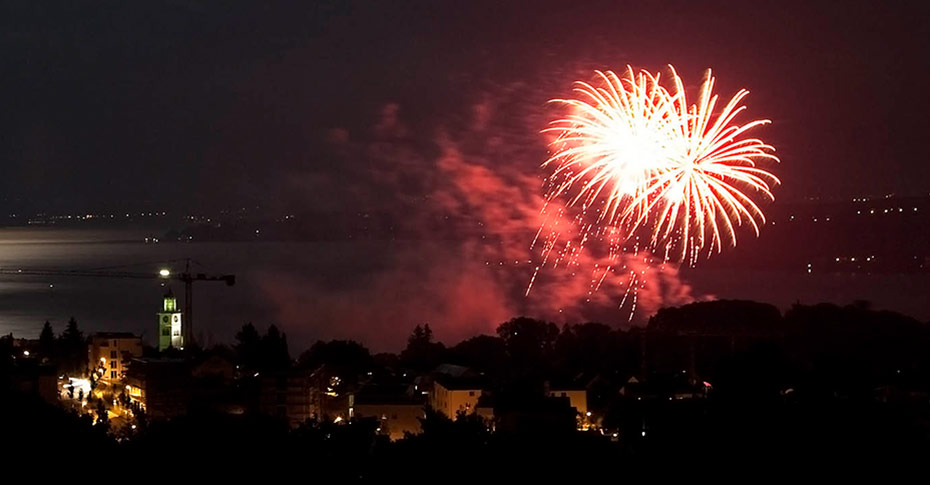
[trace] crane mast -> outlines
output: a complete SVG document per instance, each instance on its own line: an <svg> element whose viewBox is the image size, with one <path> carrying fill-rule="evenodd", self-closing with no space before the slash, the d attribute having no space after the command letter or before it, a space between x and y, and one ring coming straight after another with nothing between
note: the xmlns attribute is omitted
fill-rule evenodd
<svg viewBox="0 0 930 485"><path fill-rule="evenodd" d="M236 276L229 274L214 275L203 273L195 273L191 271L191 261L188 257L185 261L185 270L180 273L173 273L166 269L162 269L156 273L91 270L60 270L54 269L0 268L0 275L45 276L118 278L149 279L160 279L182 281L185 286L184 319L185 323L182 328L183 336L183 341L191 344L195 343L193 328L193 282L225 282L227 286L235 286Z"/></svg>

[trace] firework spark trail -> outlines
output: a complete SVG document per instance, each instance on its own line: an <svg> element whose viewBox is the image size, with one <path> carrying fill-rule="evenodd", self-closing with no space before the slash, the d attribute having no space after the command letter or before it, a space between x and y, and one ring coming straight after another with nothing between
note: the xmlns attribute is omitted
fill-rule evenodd
<svg viewBox="0 0 930 485"><path fill-rule="evenodd" d="M749 92L742 89L718 110L718 97L713 91L715 81L709 69L696 103L689 106L682 81L670 65L672 91L660 84L660 77L643 70L637 74L629 67L623 78L612 72L596 72L601 86L577 81L575 89L578 98L552 100L568 109L569 114L553 121L545 132L554 135L552 156L542 164L549 171L544 188L547 201L542 210L544 221L532 246L540 242L541 259L527 289L528 295L540 269L546 267L554 251L553 268L565 261L567 266L580 265L581 254L590 244L603 243L610 261L616 261L619 252L645 253L644 262L648 265L671 262L695 265L703 253L708 257L723 250L724 244L735 247L737 227L749 224L757 236L766 218L752 196L774 199L770 188L780 182L773 174L755 165L760 160L778 161L773 147L756 138L743 138L747 131L770 122L763 119L736 126L734 119L746 108L740 104ZM625 289L620 307L631 301L631 318L635 308L638 290L645 286L645 270L638 273L608 264L605 268L593 267L590 287L597 292L610 272L626 274ZM567 225L558 225L568 210L575 210ZM556 214L548 213L556 200L562 201ZM623 246L631 241L633 249Z"/></svg>

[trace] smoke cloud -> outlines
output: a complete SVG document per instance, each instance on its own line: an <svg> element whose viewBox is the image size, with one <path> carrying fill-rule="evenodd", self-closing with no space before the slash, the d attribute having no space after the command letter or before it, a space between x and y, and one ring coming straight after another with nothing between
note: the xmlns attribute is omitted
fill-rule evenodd
<svg viewBox="0 0 930 485"><path fill-rule="evenodd" d="M546 158L546 142L537 130L546 125L546 103L527 102L520 82L487 89L457 117L453 115L442 124L412 123L405 119L403 107L397 103L384 104L368 133L350 133L344 128L331 128L325 135L333 162L348 167L342 179L329 181L344 188L347 208L388 218L396 231L390 240L346 243L346 251L364 253L360 266L343 275L338 284L314 272L317 260L310 254L300 275L263 278L264 289L289 333L308 338L357 338L375 350L398 350L415 324L429 323L439 340L453 342L481 333L492 333L500 323L520 314L566 323L594 320L616 325L641 324L662 305L676 305L693 300L690 287L680 280L676 266L656 266L642 255L623 255L617 271L595 293L590 286L594 269L604 267L607 261L595 251L584 252L572 266L541 269L528 296L526 290L540 259L539 250L530 248L544 218L540 162ZM635 313L629 317L635 299Z"/></svg>

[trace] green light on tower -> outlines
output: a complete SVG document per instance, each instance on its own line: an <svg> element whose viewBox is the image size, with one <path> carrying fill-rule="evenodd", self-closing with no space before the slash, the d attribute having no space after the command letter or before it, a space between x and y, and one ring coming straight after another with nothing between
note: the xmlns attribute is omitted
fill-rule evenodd
<svg viewBox="0 0 930 485"><path fill-rule="evenodd" d="M158 321L158 331L157 335L159 351L164 351L170 347L178 349L183 348L182 315L177 306L177 301L170 288L164 297L162 311L157 313Z"/></svg>

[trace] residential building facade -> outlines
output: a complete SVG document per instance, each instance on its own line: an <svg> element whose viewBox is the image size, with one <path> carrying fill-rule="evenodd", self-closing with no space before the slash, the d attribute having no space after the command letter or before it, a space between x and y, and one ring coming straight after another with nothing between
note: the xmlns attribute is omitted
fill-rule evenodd
<svg viewBox="0 0 930 485"><path fill-rule="evenodd" d="M97 373L97 378L102 382L109 384L118 384L125 378L131 360L142 356L142 338L126 332L100 332L91 336L88 348L88 370Z"/></svg>

